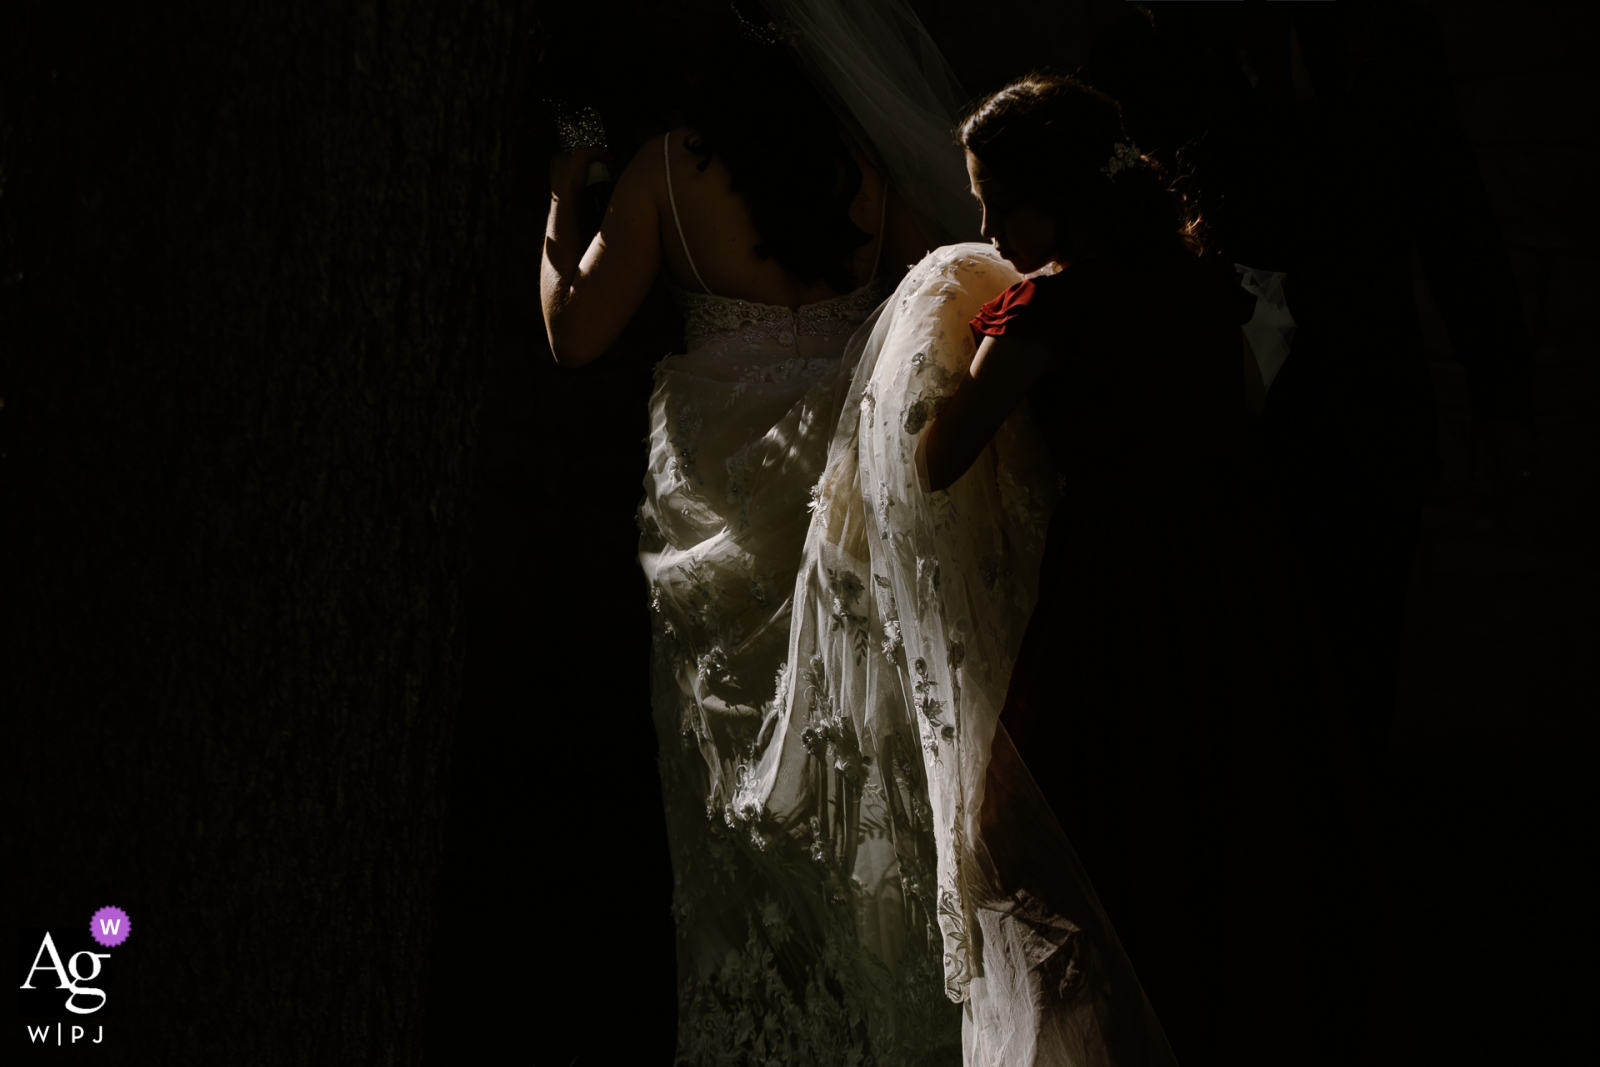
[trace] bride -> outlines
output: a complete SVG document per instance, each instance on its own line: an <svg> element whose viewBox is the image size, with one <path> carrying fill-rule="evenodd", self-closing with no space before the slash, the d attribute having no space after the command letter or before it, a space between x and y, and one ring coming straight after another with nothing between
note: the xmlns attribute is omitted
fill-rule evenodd
<svg viewBox="0 0 1600 1067"><path fill-rule="evenodd" d="M681 127L645 143L618 180L600 234L580 248L575 202L594 152L555 158L540 292L552 353L564 367L599 358L659 279L683 311L686 348L657 365L639 546L654 619L652 702L674 875L682 1063L1164 1063L1170 1054L1064 838L1026 780L1011 832L1044 857L1029 890L998 891L975 823L991 748L1027 779L994 725L1031 602L1055 480L1024 412L1011 421L963 483L935 499L918 493L910 458L918 436L973 358L967 318L1019 277L988 246L942 242L975 234L977 215L951 134L959 92L927 34L899 0L780 0L771 34L727 32ZM1079 913L1062 917L1042 906L1044 882L1081 884Z"/></svg>
<svg viewBox="0 0 1600 1067"><path fill-rule="evenodd" d="M646 143L621 174L599 236L578 248L575 200L593 153L556 157L541 286L551 350L562 366L578 366L603 354L662 274L684 314L686 350L659 363L652 399L640 555L655 619L652 689L674 875L680 987L679 1056L688 1063L717 1062L741 1052L827 1064L920 1062L941 1050L958 1058L960 1011L943 996L938 945L918 916L915 944L901 936L908 917L887 914L855 889L856 854L879 855L880 874L903 850L906 864L934 867L932 836L901 840L892 819L839 839L837 819L800 823L800 836L747 821L740 792L770 735L761 732L792 679L786 668L793 587L811 515L812 491L823 469L848 377L841 367L846 344L904 270L937 240L782 48L730 36L685 125Z"/></svg>

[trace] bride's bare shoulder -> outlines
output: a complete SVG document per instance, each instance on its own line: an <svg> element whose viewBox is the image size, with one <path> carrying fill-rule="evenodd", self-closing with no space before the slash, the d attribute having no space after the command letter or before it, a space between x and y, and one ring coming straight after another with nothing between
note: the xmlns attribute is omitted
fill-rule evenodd
<svg viewBox="0 0 1600 1067"><path fill-rule="evenodd" d="M669 192L680 208L690 207L697 216L716 198L712 194L727 183L708 183L698 180L717 166L714 155L703 157L692 150L698 136L692 127L682 126L644 141L625 168L619 187L625 184L641 195L647 195L663 212L668 210Z"/></svg>
<svg viewBox="0 0 1600 1067"><path fill-rule="evenodd" d="M648 142L658 163L664 158L667 166L671 166L675 181L681 178L692 179L722 166L715 150L708 145L694 127L685 125L676 128ZM667 143L664 151L662 145L663 139Z"/></svg>
<svg viewBox="0 0 1600 1067"><path fill-rule="evenodd" d="M662 145L673 137L673 133L655 135L642 143L624 169L623 179L631 179L634 183L664 186L665 178L663 163L664 149Z"/></svg>
<svg viewBox="0 0 1600 1067"><path fill-rule="evenodd" d="M698 141L698 135L692 127L683 126L651 137L642 142L623 172L637 181L646 181L665 190L668 167L670 167L675 182L686 180L699 173L704 158L692 150Z"/></svg>

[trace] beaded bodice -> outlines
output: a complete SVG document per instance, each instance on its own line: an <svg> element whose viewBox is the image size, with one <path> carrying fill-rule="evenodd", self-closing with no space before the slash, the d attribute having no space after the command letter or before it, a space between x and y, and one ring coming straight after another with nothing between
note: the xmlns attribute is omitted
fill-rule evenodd
<svg viewBox="0 0 1600 1067"><path fill-rule="evenodd" d="M864 322L883 299L883 285L876 281L850 293L824 301L803 305L796 309L685 291L673 287L672 292L684 316L685 345L691 351L710 343L734 340L749 342L775 341L782 346L794 345L797 336L814 337L849 336Z"/></svg>

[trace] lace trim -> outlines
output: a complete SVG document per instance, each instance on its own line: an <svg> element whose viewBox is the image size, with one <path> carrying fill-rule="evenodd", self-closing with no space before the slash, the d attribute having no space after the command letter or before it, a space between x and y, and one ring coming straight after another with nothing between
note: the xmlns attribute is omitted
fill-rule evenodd
<svg viewBox="0 0 1600 1067"><path fill-rule="evenodd" d="M804 305L795 311L789 308L672 289L684 317L686 346L692 348L712 340L738 340L752 342L775 340L782 345L794 345L796 336L832 336L853 333L883 300L883 285L875 282L853 292L830 300Z"/></svg>

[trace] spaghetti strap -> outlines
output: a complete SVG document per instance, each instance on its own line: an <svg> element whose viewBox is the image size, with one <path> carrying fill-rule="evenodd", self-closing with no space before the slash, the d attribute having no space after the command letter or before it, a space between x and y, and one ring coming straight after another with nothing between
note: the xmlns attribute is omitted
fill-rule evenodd
<svg viewBox="0 0 1600 1067"><path fill-rule="evenodd" d="M678 213L674 196L670 162L670 148L671 132L663 138L663 152L668 194L674 220L687 261L696 279L708 295L714 295L699 274L689 250Z"/></svg>

